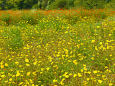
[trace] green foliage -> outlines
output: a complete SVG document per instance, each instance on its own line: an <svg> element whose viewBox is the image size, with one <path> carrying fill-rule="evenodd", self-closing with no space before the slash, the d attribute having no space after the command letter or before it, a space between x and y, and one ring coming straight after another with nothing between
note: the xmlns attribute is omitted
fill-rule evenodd
<svg viewBox="0 0 115 86"><path fill-rule="evenodd" d="M39 9L56 9L60 8L58 9L62 8L60 9L64 8L68 9L74 7L79 7L81 6L87 9L91 9L98 8L96 9L101 8L105 8L106 5L106 7L110 7L114 8L114 2L115 4L114 0L0 0L0 9L32 9L30 8Z"/></svg>
<svg viewBox="0 0 115 86"><path fill-rule="evenodd" d="M32 25L36 24L37 22L37 21L34 17L34 16L27 14L29 15L24 14L21 16L21 20L23 20L28 23Z"/></svg>
<svg viewBox="0 0 115 86"><path fill-rule="evenodd" d="M76 5L84 7L86 9L95 9L96 8L97 9L104 8L106 4L106 1L104 0L76 0L74 3L74 5Z"/></svg>
<svg viewBox="0 0 115 86"><path fill-rule="evenodd" d="M0 20L4 21L6 24L7 25L11 24L10 23L12 18L10 14L2 14L2 16L0 16Z"/></svg>
<svg viewBox="0 0 115 86"><path fill-rule="evenodd" d="M6 49L10 50L14 50L12 51L17 50L23 46L23 41L21 37L21 34L19 29L15 27L16 28L12 28L8 29L6 28L4 33L3 34L4 37L6 42L7 42L6 47Z"/></svg>

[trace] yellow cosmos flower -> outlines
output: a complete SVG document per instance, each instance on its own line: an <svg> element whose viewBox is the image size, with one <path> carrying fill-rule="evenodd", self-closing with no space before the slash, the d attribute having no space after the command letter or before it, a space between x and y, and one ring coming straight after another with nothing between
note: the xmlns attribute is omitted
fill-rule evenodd
<svg viewBox="0 0 115 86"><path fill-rule="evenodd" d="M8 65L6 62L5 64L6 68Z"/></svg>
<svg viewBox="0 0 115 86"><path fill-rule="evenodd" d="M82 76L81 73L78 73L78 77L81 77Z"/></svg>
<svg viewBox="0 0 115 86"><path fill-rule="evenodd" d="M27 72L27 76L30 76L30 72Z"/></svg>
<svg viewBox="0 0 115 86"><path fill-rule="evenodd" d="M25 62L29 62L29 60L27 59L25 59Z"/></svg>
<svg viewBox="0 0 115 86"><path fill-rule="evenodd" d="M32 64L36 65L37 63L37 61L36 61Z"/></svg>
<svg viewBox="0 0 115 86"><path fill-rule="evenodd" d="M26 66L30 66L30 64L26 64Z"/></svg>
<svg viewBox="0 0 115 86"><path fill-rule="evenodd" d="M18 71L17 70L16 76L20 76L20 72Z"/></svg>
<svg viewBox="0 0 115 86"><path fill-rule="evenodd" d="M5 65L1 64L1 69L5 67L3 66Z"/></svg>
<svg viewBox="0 0 115 86"><path fill-rule="evenodd" d="M58 81L54 79L53 82L54 83Z"/></svg>
<svg viewBox="0 0 115 86"><path fill-rule="evenodd" d="M103 80L98 80L98 84L99 82L101 85L102 81Z"/></svg>
<svg viewBox="0 0 115 86"><path fill-rule="evenodd" d="M110 83L109 82L109 86L112 86L114 84Z"/></svg>
<svg viewBox="0 0 115 86"><path fill-rule="evenodd" d="M14 63L18 65L19 63L20 62L16 62Z"/></svg>
<svg viewBox="0 0 115 86"><path fill-rule="evenodd" d="M94 73L95 74L99 71L96 70L92 72Z"/></svg>
<svg viewBox="0 0 115 86"><path fill-rule="evenodd" d="M77 64L77 60L73 60L73 62L76 66Z"/></svg>
<svg viewBox="0 0 115 86"><path fill-rule="evenodd" d="M91 43L95 43L95 40L92 40Z"/></svg>
<svg viewBox="0 0 115 86"><path fill-rule="evenodd" d="M9 81L12 81L12 78L10 78Z"/></svg>
<svg viewBox="0 0 115 86"><path fill-rule="evenodd" d="M97 28L100 28L100 26L97 26Z"/></svg>
<svg viewBox="0 0 115 86"><path fill-rule="evenodd" d="M51 68L47 67L46 70L49 70Z"/></svg>
<svg viewBox="0 0 115 86"><path fill-rule="evenodd" d="M73 77L75 78L77 75L78 74L74 74Z"/></svg>

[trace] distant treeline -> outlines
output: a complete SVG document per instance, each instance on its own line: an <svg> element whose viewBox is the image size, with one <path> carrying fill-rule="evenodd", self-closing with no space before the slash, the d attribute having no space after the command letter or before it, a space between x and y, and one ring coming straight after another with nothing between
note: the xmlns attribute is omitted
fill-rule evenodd
<svg viewBox="0 0 115 86"><path fill-rule="evenodd" d="M87 9L102 8L108 7L115 8L115 0L0 0L0 8L1 10L14 9L66 9L79 7L83 7Z"/></svg>

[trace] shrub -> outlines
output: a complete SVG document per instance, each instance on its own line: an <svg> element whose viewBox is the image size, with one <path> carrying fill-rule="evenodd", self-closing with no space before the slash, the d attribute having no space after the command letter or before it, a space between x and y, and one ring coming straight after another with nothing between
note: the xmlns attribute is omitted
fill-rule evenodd
<svg viewBox="0 0 115 86"><path fill-rule="evenodd" d="M29 15L24 14L21 16L21 20L23 20L32 25L36 24L37 22L37 21L34 17L34 16L27 14Z"/></svg>
<svg viewBox="0 0 115 86"><path fill-rule="evenodd" d="M7 25L9 25L11 21L12 18L10 14L2 14L2 17L1 15L0 20L4 21L6 24Z"/></svg>
<svg viewBox="0 0 115 86"><path fill-rule="evenodd" d="M56 0L56 1L52 3L49 7L51 9L57 9L68 8L67 4L68 6L68 1L66 0Z"/></svg>

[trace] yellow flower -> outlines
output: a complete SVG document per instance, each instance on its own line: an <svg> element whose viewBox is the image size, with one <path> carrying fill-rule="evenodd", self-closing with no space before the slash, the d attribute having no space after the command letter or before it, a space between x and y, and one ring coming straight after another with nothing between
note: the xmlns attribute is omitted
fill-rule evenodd
<svg viewBox="0 0 115 86"><path fill-rule="evenodd" d="M95 50L98 50L97 46L95 46Z"/></svg>
<svg viewBox="0 0 115 86"><path fill-rule="evenodd" d="M109 86L112 86L114 84L110 83L109 82Z"/></svg>
<svg viewBox="0 0 115 86"><path fill-rule="evenodd" d="M58 81L54 79L53 82L54 83Z"/></svg>
<svg viewBox="0 0 115 86"><path fill-rule="evenodd" d="M65 75L65 78L69 78L69 75Z"/></svg>
<svg viewBox="0 0 115 86"><path fill-rule="evenodd" d="M100 26L97 26L97 28L100 28Z"/></svg>
<svg viewBox="0 0 115 86"><path fill-rule="evenodd" d="M16 76L20 76L20 72L18 71L17 70Z"/></svg>
<svg viewBox="0 0 115 86"><path fill-rule="evenodd" d="M6 75L1 75L2 78L6 77L4 76Z"/></svg>
<svg viewBox="0 0 115 86"><path fill-rule="evenodd" d="M78 73L78 77L81 77L82 76L81 73Z"/></svg>
<svg viewBox="0 0 115 86"><path fill-rule="evenodd" d="M30 64L26 64L26 66L30 66Z"/></svg>
<svg viewBox="0 0 115 86"><path fill-rule="evenodd" d="M5 67L3 66L5 65L1 64L1 69Z"/></svg>
<svg viewBox="0 0 115 86"><path fill-rule="evenodd" d="M33 83L32 86L35 86Z"/></svg>
<svg viewBox="0 0 115 86"><path fill-rule="evenodd" d="M73 60L73 62L76 66L77 64L77 60Z"/></svg>
<svg viewBox="0 0 115 86"><path fill-rule="evenodd" d="M95 74L99 71L96 70L92 72L94 73Z"/></svg>
<svg viewBox="0 0 115 86"><path fill-rule="evenodd" d="M83 69L81 69L81 72L83 72Z"/></svg>
<svg viewBox="0 0 115 86"><path fill-rule="evenodd" d="M25 59L25 62L29 62L29 60L27 59Z"/></svg>
<svg viewBox="0 0 115 86"><path fill-rule="evenodd" d="M10 78L9 81L12 81L12 78Z"/></svg>
<svg viewBox="0 0 115 86"><path fill-rule="evenodd" d="M98 84L99 82L101 85L102 81L103 80L98 80Z"/></svg>
<svg viewBox="0 0 115 86"><path fill-rule="evenodd" d="M30 76L30 72L27 72L27 76Z"/></svg>
<svg viewBox="0 0 115 86"><path fill-rule="evenodd" d="M102 45L102 42L98 43L101 45Z"/></svg>
<svg viewBox="0 0 115 86"><path fill-rule="evenodd" d="M5 66L8 66L7 62L6 64L5 62Z"/></svg>
<svg viewBox="0 0 115 86"><path fill-rule="evenodd" d="M90 58L93 60L94 60L94 57Z"/></svg>
<svg viewBox="0 0 115 86"><path fill-rule="evenodd" d="M19 85L22 85L23 83L24 82L20 82Z"/></svg>
<svg viewBox="0 0 115 86"><path fill-rule="evenodd" d="M45 69L49 70L51 68L48 67Z"/></svg>
<svg viewBox="0 0 115 86"><path fill-rule="evenodd" d="M36 72L31 73L34 75L36 75Z"/></svg>
<svg viewBox="0 0 115 86"><path fill-rule="evenodd" d="M94 43L95 41L96 40L92 40L91 43Z"/></svg>
<svg viewBox="0 0 115 86"><path fill-rule="evenodd" d="M73 77L75 78L77 75L78 74L74 74Z"/></svg>
<svg viewBox="0 0 115 86"><path fill-rule="evenodd" d="M36 65L37 63L37 61L36 61L32 64Z"/></svg>
<svg viewBox="0 0 115 86"><path fill-rule="evenodd" d="M14 63L18 65L19 63L20 62L16 62Z"/></svg>

